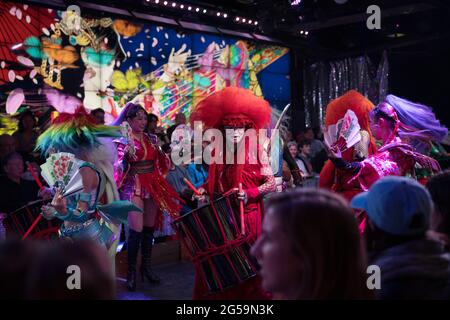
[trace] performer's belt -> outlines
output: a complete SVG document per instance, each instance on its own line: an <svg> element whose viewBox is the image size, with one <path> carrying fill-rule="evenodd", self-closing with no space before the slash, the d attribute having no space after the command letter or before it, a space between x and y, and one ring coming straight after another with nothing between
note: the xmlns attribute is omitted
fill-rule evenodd
<svg viewBox="0 0 450 320"><path fill-rule="evenodd" d="M135 174L139 174L152 173L154 170L154 161L152 160L143 160L145 161L140 161L134 162L130 164L130 168L129 173L133 175Z"/></svg>

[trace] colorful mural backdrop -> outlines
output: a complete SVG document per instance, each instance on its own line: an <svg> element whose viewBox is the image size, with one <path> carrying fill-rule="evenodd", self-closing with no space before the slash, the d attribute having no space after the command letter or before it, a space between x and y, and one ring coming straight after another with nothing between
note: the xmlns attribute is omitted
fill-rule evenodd
<svg viewBox="0 0 450 320"><path fill-rule="evenodd" d="M57 11L50 9L2 1L0 5L0 111L14 115L22 106L28 106L41 113L51 105L60 111L72 110L81 102L89 109L102 108L106 111L107 122L111 122L120 112L126 102L133 101L141 103L147 111L159 116L163 125L171 125L176 114L182 112L188 116L191 108L207 96L227 86L238 86L248 88L258 95L267 99L273 107L281 108L290 101L289 57L287 48L215 35L177 31L168 27L145 23L137 23L120 19L87 17L77 11Z"/></svg>

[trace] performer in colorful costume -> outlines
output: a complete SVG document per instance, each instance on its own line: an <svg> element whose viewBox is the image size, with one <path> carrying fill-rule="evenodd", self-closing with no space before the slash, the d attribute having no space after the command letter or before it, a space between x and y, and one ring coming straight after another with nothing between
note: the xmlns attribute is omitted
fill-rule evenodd
<svg viewBox="0 0 450 320"><path fill-rule="evenodd" d="M160 218L158 215L163 209L176 216L181 209L180 203L181 199L176 192L167 182L164 177L170 168L170 160L157 144L157 136L144 133L147 127L147 112L138 104L128 103L114 124L120 125L126 121L129 125L131 130L128 139L124 138L114 140L117 145L118 157L116 172L116 179L121 199L130 201L143 210L143 216L137 212L130 212L128 218L130 228L127 242L128 262L127 287L131 291L136 290L136 266L137 256L140 246L142 255L141 272L142 277L153 283L159 283L160 279L154 274L151 268L151 256L153 244L155 225Z"/></svg>
<svg viewBox="0 0 450 320"><path fill-rule="evenodd" d="M376 152L376 146L370 129L369 120L369 112L375 107L370 101L358 92L353 89L343 95L331 101L326 108L325 123L326 127L337 124L338 121L343 118L348 110L352 110L357 117L360 128L361 140L354 146L345 150L342 154L342 159L346 161L361 161ZM321 188L331 189L336 192L340 193L349 200L362 191L358 181L354 180L351 172L341 169L337 169L330 159L325 164L320 174L320 179L319 183Z"/></svg>
<svg viewBox="0 0 450 320"><path fill-rule="evenodd" d="M108 147L108 139L101 138L112 138L120 136L119 128L96 124L94 119L87 113L83 107L79 107L74 114L66 113L59 114L52 124L37 140L37 148L45 155L51 155L57 152L66 152L72 154L83 163L78 167L81 175L83 188L81 192L66 197L62 196L62 190L58 188L51 204L43 207L42 215L48 219L58 218L64 221L60 230L61 238L77 239L82 238L90 238L105 246L109 251L112 259L113 267L116 248L120 234L120 223L126 223L128 212L139 209L127 201L120 201L114 178L114 160L115 155L111 150L112 142Z"/></svg>
<svg viewBox="0 0 450 320"><path fill-rule="evenodd" d="M355 161L351 162L344 159L339 149L335 148L330 149L330 159L335 167L352 175L350 182L357 182L362 191L367 191L373 183L382 177L391 175L415 177L415 165L433 172L440 172L440 167L437 161L414 150L413 145L419 145L446 135L447 129L441 126L430 108L416 104L389 94L388 97L369 113L371 130L377 140L382 140L382 145L375 154L360 162ZM365 227L365 218L359 226L362 231ZM404 123L414 123L415 128ZM410 144L403 142L407 140Z"/></svg>
<svg viewBox="0 0 450 320"><path fill-rule="evenodd" d="M232 129L233 133L231 145L235 146L233 164L227 164L225 157L225 147L216 159L222 158L223 161L214 161L210 164L208 178L205 186L211 200L219 194L223 194L231 190L238 192L238 187L241 182L243 191L238 197L245 200L244 210L246 235L249 245L253 244L261 233L261 226L263 211L263 205L262 200L264 195L276 191L276 186L270 165L262 162L260 157L254 162L250 157L255 156L255 152L250 152L248 143L242 143L245 130L252 129L258 130L267 127L270 121L271 108L268 102L256 96L249 90L236 87L228 87L212 95L200 102L191 115L191 123L195 126L195 121L201 121L205 129L213 128L221 130L225 137L225 130ZM263 299L268 297L260 288L260 278L257 276L237 286L215 295L205 296L206 287L197 273L193 295L193 299ZM245 152L245 160L243 164L239 164L237 158ZM257 151L262 150L260 144Z"/></svg>

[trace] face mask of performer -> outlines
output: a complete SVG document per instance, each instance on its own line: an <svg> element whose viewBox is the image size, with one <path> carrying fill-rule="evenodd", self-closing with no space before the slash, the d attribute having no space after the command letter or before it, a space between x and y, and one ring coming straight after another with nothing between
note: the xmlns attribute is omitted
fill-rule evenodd
<svg viewBox="0 0 450 320"><path fill-rule="evenodd" d="M225 127L225 131L227 143L238 144L241 142L245 134L245 128L243 127Z"/></svg>

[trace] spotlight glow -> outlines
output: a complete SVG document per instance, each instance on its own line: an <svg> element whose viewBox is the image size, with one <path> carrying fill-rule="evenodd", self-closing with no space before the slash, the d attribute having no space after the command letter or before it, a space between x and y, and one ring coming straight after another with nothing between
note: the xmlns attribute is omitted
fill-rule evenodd
<svg viewBox="0 0 450 320"><path fill-rule="evenodd" d="M248 23L251 24L252 24L252 20L249 20Z"/></svg>
<svg viewBox="0 0 450 320"><path fill-rule="evenodd" d="M224 18L227 18L228 16L225 12L223 15Z"/></svg>
<svg viewBox="0 0 450 320"><path fill-rule="evenodd" d="M163 4L166 5L169 3L166 1L165 0Z"/></svg>
<svg viewBox="0 0 450 320"><path fill-rule="evenodd" d="M207 12L207 10L205 9L203 9L203 13L206 14Z"/></svg>
<svg viewBox="0 0 450 320"><path fill-rule="evenodd" d="M192 9L192 7L190 5L188 8L188 11L191 11Z"/></svg>
<svg viewBox="0 0 450 320"><path fill-rule="evenodd" d="M241 20L243 21L241 22L244 22L245 24L246 20L245 18Z"/></svg>
<svg viewBox="0 0 450 320"><path fill-rule="evenodd" d="M176 3L174 1L172 4L172 7L176 7Z"/></svg>
<svg viewBox="0 0 450 320"><path fill-rule="evenodd" d="M181 9L184 9L184 5L182 3L180 6Z"/></svg>
<svg viewBox="0 0 450 320"><path fill-rule="evenodd" d="M240 21L240 18L238 17L235 18L236 21Z"/></svg>
<svg viewBox="0 0 450 320"><path fill-rule="evenodd" d="M195 11L198 12L201 10L198 8L197 7Z"/></svg>

